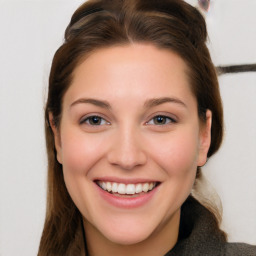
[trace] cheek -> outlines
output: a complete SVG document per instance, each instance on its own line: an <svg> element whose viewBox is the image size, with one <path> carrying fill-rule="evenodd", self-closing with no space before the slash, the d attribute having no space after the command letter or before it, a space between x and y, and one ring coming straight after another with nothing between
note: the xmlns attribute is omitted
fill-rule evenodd
<svg viewBox="0 0 256 256"><path fill-rule="evenodd" d="M95 164L101 159L104 154L104 149L102 146L104 139L94 135L86 136L84 132L68 129L66 127L65 131L63 128L61 139L62 155L62 161L64 180L68 191L73 201L80 211L83 212L83 215L88 217L88 213L86 209L91 209L92 207L90 199L94 197L91 193L93 185L95 184L91 182L90 175L90 171Z"/></svg>
<svg viewBox="0 0 256 256"><path fill-rule="evenodd" d="M67 130L63 132L63 136L61 137L62 141L62 158L64 175L69 173L71 175L87 175L90 169L96 161L102 157L104 149L103 145L103 139L96 135L87 136L81 131L76 132Z"/></svg>
<svg viewBox="0 0 256 256"><path fill-rule="evenodd" d="M156 144L152 142L151 148L154 148L154 152L152 155L159 164L165 170L167 174L171 176L183 177L186 175L194 174L197 166L198 150L198 137L195 132L189 131L188 132L176 133L164 138Z"/></svg>

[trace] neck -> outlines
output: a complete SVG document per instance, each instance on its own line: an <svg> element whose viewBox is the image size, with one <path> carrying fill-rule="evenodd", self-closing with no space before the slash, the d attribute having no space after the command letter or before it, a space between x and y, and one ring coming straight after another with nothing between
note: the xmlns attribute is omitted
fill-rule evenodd
<svg viewBox="0 0 256 256"><path fill-rule="evenodd" d="M129 255L138 256L144 255L151 256L162 256L173 248L177 242L178 238L179 227L180 217L180 210L178 210L172 217L165 222L147 238L139 243L127 245L119 244L113 242L109 240L105 237L93 226L84 219L84 226L88 251L89 255L86 256L110 256L114 255L131 256Z"/></svg>

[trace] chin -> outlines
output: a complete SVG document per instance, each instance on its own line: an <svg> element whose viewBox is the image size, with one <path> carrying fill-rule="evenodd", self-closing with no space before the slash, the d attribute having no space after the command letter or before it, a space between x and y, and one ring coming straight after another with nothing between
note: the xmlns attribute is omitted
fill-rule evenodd
<svg viewBox="0 0 256 256"><path fill-rule="evenodd" d="M154 229L154 227L150 225L143 223L137 224L139 223L129 223L129 225L113 225L113 222L112 225L109 225L105 227L101 226L98 230L104 238L115 244L124 245L130 245L137 244L146 240L153 233Z"/></svg>
<svg viewBox="0 0 256 256"><path fill-rule="evenodd" d="M113 233L104 235L106 238L113 243L121 245L127 245L125 246L137 244L146 240L150 235L145 232L145 230L142 232L137 232L137 231L125 233L125 232L113 234Z"/></svg>

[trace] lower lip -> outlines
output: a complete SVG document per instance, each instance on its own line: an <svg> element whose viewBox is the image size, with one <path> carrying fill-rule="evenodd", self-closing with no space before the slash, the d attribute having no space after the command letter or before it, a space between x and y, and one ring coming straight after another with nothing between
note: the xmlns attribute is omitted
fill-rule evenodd
<svg viewBox="0 0 256 256"><path fill-rule="evenodd" d="M95 185L98 190L101 197L110 204L116 207L121 208L129 209L134 208L140 207L144 205L148 202L150 201L157 191L159 186L156 187L152 190L151 191L144 194L138 195L139 196L128 198L130 197L122 197L116 196L112 194L107 192L102 189L96 184Z"/></svg>

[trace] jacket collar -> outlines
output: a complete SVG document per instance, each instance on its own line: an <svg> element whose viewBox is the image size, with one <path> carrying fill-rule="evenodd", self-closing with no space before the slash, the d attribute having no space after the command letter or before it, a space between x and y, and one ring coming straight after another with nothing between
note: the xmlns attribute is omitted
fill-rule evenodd
<svg viewBox="0 0 256 256"><path fill-rule="evenodd" d="M219 229L217 220L208 209L201 205L197 200L190 196L183 205L181 209L181 220L180 225L179 238L177 243L173 249L164 256L177 256L183 255L190 256L205 255L209 256L224 255L224 246L226 241L225 234Z"/></svg>

